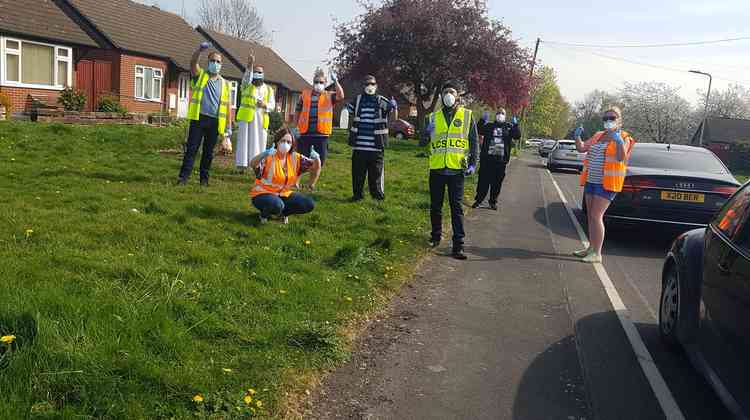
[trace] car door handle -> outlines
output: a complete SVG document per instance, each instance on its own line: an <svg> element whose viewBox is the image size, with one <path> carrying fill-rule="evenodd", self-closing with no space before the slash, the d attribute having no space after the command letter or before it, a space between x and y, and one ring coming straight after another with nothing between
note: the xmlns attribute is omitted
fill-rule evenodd
<svg viewBox="0 0 750 420"><path fill-rule="evenodd" d="M726 264L727 263L723 262L717 265L717 267L719 270L723 275L727 275L730 273L730 269L729 268Z"/></svg>

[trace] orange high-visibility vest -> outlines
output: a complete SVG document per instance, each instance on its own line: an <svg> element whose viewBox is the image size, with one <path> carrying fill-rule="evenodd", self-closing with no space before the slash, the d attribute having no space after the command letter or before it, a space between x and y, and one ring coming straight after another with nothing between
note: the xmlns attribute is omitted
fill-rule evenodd
<svg viewBox="0 0 750 420"><path fill-rule="evenodd" d="M623 161L617 160L617 146L616 142L610 142L605 151L605 158L603 172L602 187L606 190L612 192L620 192L622 189L627 170L627 161L629 160L635 141L627 132L622 131L621 134L625 144L626 155ZM580 185L582 186L586 184L588 173L588 154L583 163L583 169L580 176ZM592 147L604 138L606 134L605 130L594 134L587 142Z"/></svg>
<svg viewBox="0 0 750 420"><path fill-rule="evenodd" d="M319 94L317 108L317 124L316 131L321 134L328 135L332 134L333 124L333 104L331 96L328 92L324 91ZM298 129L301 134L307 134L310 130L309 124L312 99L312 90L307 90L302 93L303 106L299 118Z"/></svg>
<svg viewBox="0 0 750 420"><path fill-rule="evenodd" d="M286 161L287 173L284 173L282 162L277 153L267 157L264 162L262 174L256 180L254 188L250 192L250 196L253 198L263 194L275 194L284 197L288 197L292 194L294 185L296 186L301 167L301 159L299 154L295 152L289 152L286 157Z"/></svg>

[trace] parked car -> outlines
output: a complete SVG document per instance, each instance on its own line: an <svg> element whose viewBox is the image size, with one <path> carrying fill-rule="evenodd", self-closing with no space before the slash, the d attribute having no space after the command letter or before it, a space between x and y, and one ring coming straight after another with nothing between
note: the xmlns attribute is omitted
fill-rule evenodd
<svg viewBox="0 0 750 420"><path fill-rule="evenodd" d="M750 414L750 389L747 385L747 377L750 372L750 248L750 184L745 184L722 208L706 228L692 230L679 236L672 245L663 267L658 326L662 340L672 349L685 351L694 367L702 373L736 419L747 419Z"/></svg>
<svg viewBox="0 0 750 420"><path fill-rule="evenodd" d="M539 146L538 152L541 157L548 157L551 150L553 149L557 142L556 140L544 140Z"/></svg>
<svg viewBox="0 0 750 420"><path fill-rule="evenodd" d="M547 165L548 169L551 171L564 168L569 169L574 169L580 171L583 169L583 161L585 157L585 153L579 153L576 148L575 141L571 140L559 140L549 154Z"/></svg>
<svg viewBox="0 0 750 420"><path fill-rule="evenodd" d="M630 160L622 192L617 195L605 214L605 222L630 223L645 223L666 224L681 228L686 227L705 227L736 189L741 185L716 155L704 148L690 146L649 143L637 143L634 147ZM585 210L585 199L582 208Z"/></svg>
<svg viewBox="0 0 750 420"><path fill-rule="evenodd" d="M529 147L537 147L544 141L540 139L529 139L525 141L525 145Z"/></svg>
<svg viewBox="0 0 750 420"><path fill-rule="evenodd" d="M391 136L400 139L413 138L415 135L415 128L412 124L405 120L401 119L396 119L391 121L389 125L389 131Z"/></svg>

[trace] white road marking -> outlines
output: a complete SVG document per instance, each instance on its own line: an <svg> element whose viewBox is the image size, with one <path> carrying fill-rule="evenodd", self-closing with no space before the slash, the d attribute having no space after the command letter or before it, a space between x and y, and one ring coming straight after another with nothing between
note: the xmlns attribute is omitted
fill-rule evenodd
<svg viewBox="0 0 750 420"><path fill-rule="evenodd" d="M684 420L684 416L660 372L631 319L625 305L604 267L601 263L594 263L594 268L601 282L642 369L656 397L665 416L669 420ZM583 245L588 246L588 239L561 189L551 173L546 170L576 230Z"/></svg>

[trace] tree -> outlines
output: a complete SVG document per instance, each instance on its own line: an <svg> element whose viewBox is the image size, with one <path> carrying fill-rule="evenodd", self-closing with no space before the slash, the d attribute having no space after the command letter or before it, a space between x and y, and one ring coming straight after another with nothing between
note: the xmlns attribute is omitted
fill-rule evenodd
<svg viewBox="0 0 750 420"><path fill-rule="evenodd" d="M229 35L238 38L263 44L267 43L268 39L268 34L264 27L263 20L251 0L200 0L198 7L197 13L199 24L204 28Z"/></svg>
<svg viewBox="0 0 750 420"><path fill-rule="evenodd" d="M343 78L359 80L368 73L376 76L384 94L398 96L403 100L416 105L419 127L423 125L426 113L435 108L442 86L449 81L457 83L469 101L477 100L492 106L504 105L512 111L517 110L527 102L528 83L527 76L529 60L527 51L510 38L510 31L500 23L488 17L485 0L383 0L379 3L361 1L366 11L352 22L337 25L334 51L338 54L334 61Z"/></svg>
<svg viewBox="0 0 750 420"><path fill-rule="evenodd" d="M747 89L737 84L733 84L728 86L726 90L722 91L718 90L712 90L708 108L708 116L713 117L750 119L750 89ZM706 92L699 90L698 94L700 98L697 118L702 121L704 113L706 98Z"/></svg>
<svg viewBox="0 0 750 420"><path fill-rule="evenodd" d="M679 88L656 82L644 82L636 84L625 83L624 87L617 93L616 103L622 106L624 115L624 127L639 141L647 141L661 143L687 143L694 124L691 107L688 101L678 94Z"/></svg>
<svg viewBox="0 0 750 420"><path fill-rule="evenodd" d="M560 92L555 72L551 67L543 66L536 74L534 78L530 108L525 129L529 136L547 138L562 138L566 136L572 124L570 105L565 101Z"/></svg>

